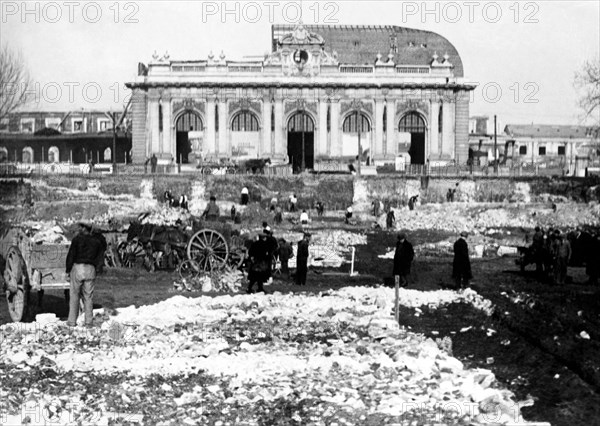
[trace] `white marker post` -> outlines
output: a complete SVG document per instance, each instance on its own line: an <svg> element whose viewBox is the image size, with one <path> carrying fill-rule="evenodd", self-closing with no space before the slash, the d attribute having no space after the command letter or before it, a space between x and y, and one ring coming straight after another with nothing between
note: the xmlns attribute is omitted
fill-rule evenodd
<svg viewBox="0 0 600 426"><path fill-rule="evenodd" d="M395 320L398 324L399 322L399 277L397 274L395 277L395 310L394 308L395 316Z"/></svg>

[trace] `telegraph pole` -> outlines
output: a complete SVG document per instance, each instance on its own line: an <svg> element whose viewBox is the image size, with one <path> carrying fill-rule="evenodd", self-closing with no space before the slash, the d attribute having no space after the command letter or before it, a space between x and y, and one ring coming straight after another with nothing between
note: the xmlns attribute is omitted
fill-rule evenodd
<svg viewBox="0 0 600 426"><path fill-rule="evenodd" d="M113 126L113 148L112 152L113 166L113 174L116 175L117 173L117 166L116 157L117 153L116 149L117 133L117 121L116 112L114 112L110 115L112 116Z"/></svg>
<svg viewBox="0 0 600 426"><path fill-rule="evenodd" d="M357 174L360 178L361 174L361 158L362 154L361 145L361 133L362 121L361 106L362 105L358 104L357 119L358 141L358 163Z"/></svg>
<svg viewBox="0 0 600 426"><path fill-rule="evenodd" d="M494 115L494 159L495 157L494 166L494 170L497 175L499 167L498 161L497 144L497 117L498 116Z"/></svg>

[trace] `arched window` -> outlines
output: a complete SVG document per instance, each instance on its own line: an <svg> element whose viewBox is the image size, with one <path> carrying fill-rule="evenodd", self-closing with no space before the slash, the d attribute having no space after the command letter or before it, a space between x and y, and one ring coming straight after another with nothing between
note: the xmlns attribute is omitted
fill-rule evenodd
<svg viewBox="0 0 600 426"><path fill-rule="evenodd" d="M56 163L60 162L60 160L59 149L55 146L53 146L48 149L48 162L51 163Z"/></svg>
<svg viewBox="0 0 600 426"><path fill-rule="evenodd" d="M327 114L326 118L327 124L327 132L330 132L331 130L331 107L329 104L327 107Z"/></svg>
<svg viewBox="0 0 600 426"><path fill-rule="evenodd" d="M203 131L203 123L201 118L194 112L189 111L181 115L177 120L176 127L176 131L178 132L199 131Z"/></svg>
<svg viewBox="0 0 600 426"><path fill-rule="evenodd" d="M7 148L3 147L0 147L0 163L3 162L7 162L8 160L8 152Z"/></svg>
<svg viewBox="0 0 600 426"><path fill-rule="evenodd" d="M344 121L342 129L344 133L358 133L358 114L352 113L346 117ZM361 125L360 130L362 133L371 132L371 127L370 122L365 114L361 114Z"/></svg>
<svg viewBox="0 0 600 426"><path fill-rule="evenodd" d="M383 133L387 133L387 104L383 109Z"/></svg>
<svg viewBox="0 0 600 426"><path fill-rule="evenodd" d="M414 112L410 112L401 119L399 125L399 132L408 133L425 133L426 129L425 123L422 117L418 113Z"/></svg>
<svg viewBox="0 0 600 426"><path fill-rule="evenodd" d="M22 151L22 163L33 163L34 159L34 152L32 148L30 147L24 147Z"/></svg>
<svg viewBox="0 0 600 426"><path fill-rule="evenodd" d="M438 133L442 133L443 131L443 105L440 105L438 115Z"/></svg>
<svg viewBox="0 0 600 426"><path fill-rule="evenodd" d="M298 112L289 119L288 124L288 132L314 132L314 123L311 117L307 113L303 112Z"/></svg>
<svg viewBox="0 0 600 426"><path fill-rule="evenodd" d="M108 147L104 150L103 155L103 161L106 162L111 162L112 160L112 154L111 149L112 148Z"/></svg>
<svg viewBox="0 0 600 426"><path fill-rule="evenodd" d="M251 112L247 111L242 111L238 113L233 117L231 129L232 131L243 132L255 132L260 130L258 120L255 114Z"/></svg>

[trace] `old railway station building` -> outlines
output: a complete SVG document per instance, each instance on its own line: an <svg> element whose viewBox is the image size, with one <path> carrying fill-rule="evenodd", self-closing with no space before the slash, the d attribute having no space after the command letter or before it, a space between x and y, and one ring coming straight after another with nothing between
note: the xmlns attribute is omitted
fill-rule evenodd
<svg viewBox="0 0 600 426"><path fill-rule="evenodd" d="M360 149L373 164L394 163L401 154L413 164L446 164L453 161L464 164L468 159L469 98L474 86L463 83L463 66L459 54L450 42L436 33L394 26L306 26L300 25L273 25L271 53L257 58L252 57L239 61L228 60L224 53L210 54L204 60L171 60L167 54L160 56L155 53L150 64L138 64L138 77L127 85L133 92L132 116L133 124L132 158L135 163L140 163L155 154L161 162L193 163L225 159L270 158L274 161L293 164L295 170L310 169L325 161L344 162L356 158Z"/></svg>

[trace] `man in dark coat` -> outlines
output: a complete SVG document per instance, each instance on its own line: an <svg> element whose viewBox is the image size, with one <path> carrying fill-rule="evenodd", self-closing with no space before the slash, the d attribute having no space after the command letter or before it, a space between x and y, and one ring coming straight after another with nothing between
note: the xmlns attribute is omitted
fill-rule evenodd
<svg viewBox="0 0 600 426"><path fill-rule="evenodd" d="M468 287L469 282L472 278L471 266L470 262L468 246L466 239L468 236L467 232L461 232L460 237L454 244L454 254L452 278L455 278L455 289L458 289Z"/></svg>
<svg viewBox="0 0 600 426"><path fill-rule="evenodd" d="M387 229L389 229L393 228L395 220L396 220L395 217L394 211L390 209L387 214L386 217L386 221Z"/></svg>
<svg viewBox="0 0 600 426"><path fill-rule="evenodd" d="M296 285L306 285L306 280L308 269L309 246L311 235L310 233L305 233L303 239L298 243L297 256Z"/></svg>
<svg viewBox="0 0 600 426"><path fill-rule="evenodd" d="M395 276L399 276L400 286L405 287L408 283L408 276L410 275L411 265L414 258L414 250L412 244L406 240L406 235L402 233L398 234L398 239L395 252L393 274Z"/></svg>
<svg viewBox="0 0 600 426"><path fill-rule="evenodd" d="M204 218L209 221L218 221L220 213L219 207L216 203L216 197L212 196L211 195L210 200L210 201L206 208L201 217Z"/></svg>
<svg viewBox="0 0 600 426"><path fill-rule="evenodd" d="M263 232L258 239L251 244L248 254L250 261L250 266L248 276L249 285L248 286L247 293L249 294L253 293L253 288L256 283L258 286L258 292L265 292L263 285L268 281L271 276L272 270L272 261L273 257L272 246L267 233Z"/></svg>
<svg viewBox="0 0 600 426"><path fill-rule="evenodd" d="M289 259L293 257L293 250L291 244L284 239L280 237L278 251L279 260L281 264L281 271L282 275L285 279L289 279Z"/></svg>
<svg viewBox="0 0 600 426"><path fill-rule="evenodd" d="M598 278L600 274L600 234L595 234L590 242L590 245L586 255L586 273L589 277L588 284L593 285L598 285Z"/></svg>
<svg viewBox="0 0 600 426"><path fill-rule="evenodd" d="M157 169L158 160L155 154L153 154L150 160L151 166L151 171L153 174L156 173Z"/></svg>

